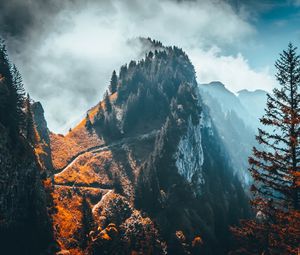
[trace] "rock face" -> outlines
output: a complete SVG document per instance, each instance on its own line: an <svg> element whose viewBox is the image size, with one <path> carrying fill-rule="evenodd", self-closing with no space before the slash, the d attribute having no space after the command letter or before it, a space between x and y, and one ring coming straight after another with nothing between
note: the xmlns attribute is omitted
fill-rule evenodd
<svg viewBox="0 0 300 255"><path fill-rule="evenodd" d="M88 111L87 117L65 136L50 134L50 143L55 174L53 196L57 211L53 216L55 234L62 251L76 254L225 254L230 246L229 226L247 214L247 201L240 183L234 172L229 155L206 105L202 101L195 78L195 71L188 57L182 50L175 47L163 47L160 43L160 47L147 54L145 59L121 67L118 77L117 92L105 95L104 100Z"/></svg>
<svg viewBox="0 0 300 255"><path fill-rule="evenodd" d="M35 148L35 154L37 155L38 159L38 160L43 171L48 177L53 175L52 153L51 151L50 144L50 133L47 126L47 123L44 116L44 111L42 106L40 102L34 102L31 107L32 107L33 116L35 125L38 135Z"/></svg>
<svg viewBox="0 0 300 255"><path fill-rule="evenodd" d="M204 158L202 144L201 126L199 124L195 126L192 123L191 119L188 120L187 130L186 135L182 136L178 144L178 149L175 155L176 161L176 165L179 174L185 178L191 184L194 176L198 175L197 180L199 185L204 184L202 169Z"/></svg>

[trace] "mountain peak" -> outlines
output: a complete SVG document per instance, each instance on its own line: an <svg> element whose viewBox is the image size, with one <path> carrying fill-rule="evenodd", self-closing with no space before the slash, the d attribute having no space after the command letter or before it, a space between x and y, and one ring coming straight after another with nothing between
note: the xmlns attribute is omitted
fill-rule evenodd
<svg viewBox="0 0 300 255"><path fill-rule="evenodd" d="M205 85L211 86L220 87L221 88L225 88L225 86L222 82L218 81L212 81L209 83Z"/></svg>
<svg viewBox="0 0 300 255"><path fill-rule="evenodd" d="M237 93L239 97L241 96L256 95L260 95L264 96L268 93L265 90L257 89L253 91L249 91L248 89L243 89L237 92Z"/></svg>
<svg viewBox="0 0 300 255"><path fill-rule="evenodd" d="M235 94L228 89L226 87L222 82L218 81L212 81L212 82L205 84L200 84L200 89L205 90L203 91L209 92L213 95L218 96L218 95L220 92L223 96L224 94L224 93L229 97L235 98L236 96Z"/></svg>

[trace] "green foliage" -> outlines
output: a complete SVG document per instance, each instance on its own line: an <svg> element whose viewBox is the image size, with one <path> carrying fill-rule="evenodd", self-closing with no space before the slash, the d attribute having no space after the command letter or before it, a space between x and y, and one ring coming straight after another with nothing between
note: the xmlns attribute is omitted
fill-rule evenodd
<svg viewBox="0 0 300 255"><path fill-rule="evenodd" d="M89 114L87 112L85 120L85 125L87 129L87 130L91 130L92 126L92 125Z"/></svg>
<svg viewBox="0 0 300 255"><path fill-rule="evenodd" d="M194 69L187 56L182 50L175 47L171 47L160 50L162 51L149 52L144 59L138 62L132 61L127 65L122 66L118 78L115 72L113 72L111 83L112 87L117 89L117 98L112 101L107 91L103 98L104 103L97 115L95 119L95 126L99 129L99 133L103 135L106 139L115 139L123 135L128 136L139 133L145 133L156 128L160 128L170 113L170 104L173 98L182 93L189 94L181 91L185 89L189 91L188 87L196 87L195 73ZM117 118L116 114L118 109L122 109L122 113L121 118ZM191 104L193 104L194 98L187 98L191 100ZM110 90L112 94L114 89ZM161 44L157 43L158 47Z"/></svg>
<svg viewBox="0 0 300 255"><path fill-rule="evenodd" d="M114 70L112 74L111 81L110 80L109 90L111 94L115 93L117 91L118 79L117 74L116 76L116 71Z"/></svg>
<svg viewBox="0 0 300 255"><path fill-rule="evenodd" d="M32 145L33 123L29 97L25 100L25 95L21 76L16 67L9 62L7 52L2 40L0 46L0 148L0 170L2 178L0 188L0 211L1 216L0 227L1 253L6 254L44 254L51 253L50 248L51 244L54 244L50 220L47 210L46 196L44 188L41 182L40 170L37 164Z"/></svg>
<svg viewBox="0 0 300 255"><path fill-rule="evenodd" d="M110 113L112 110L112 105L110 101L110 97L109 96L108 91L106 91L104 96L104 100L105 108L106 112Z"/></svg>
<svg viewBox="0 0 300 255"><path fill-rule="evenodd" d="M25 100L25 119L26 127L24 131L25 131L25 135L27 139L28 142L33 146L36 144L37 140L37 135L34 122L33 115L31 107L31 103L29 94L27 94L27 96Z"/></svg>
<svg viewBox="0 0 300 255"><path fill-rule="evenodd" d="M4 126L9 127L11 137L14 141L18 137L19 133L22 128L24 124L24 114L23 110L24 100L24 95L25 95L21 76L16 67L11 65L8 58L6 47L3 41L1 41L0 44L0 95L3 94L3 100L1 101L0 114L0 121Z"/></svg>

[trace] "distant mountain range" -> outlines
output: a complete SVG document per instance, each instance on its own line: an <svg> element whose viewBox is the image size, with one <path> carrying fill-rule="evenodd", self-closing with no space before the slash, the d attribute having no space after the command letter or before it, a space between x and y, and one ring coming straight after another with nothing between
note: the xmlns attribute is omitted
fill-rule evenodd
<svg viewBox="0 0 300 255"><path fill-rule="evenodd" d="M200 84L199 87L202 97L206 105L209 107L210 113L217 129L225 145L230 156L235 173L239 176L242 182L246 186L251 183L250 177L247 170L248 166L248 157L250 156L253 146L259 146L255 140L255 136L257 133L257 128L261 126L259 120L263 115L267 97L267 92L262 90L258 90L251 92L247 90L242 90L235 94L230 91L220 82L212 82L208 84Z"/></svg>
<svg viewBox="0 0 300 255"><path fill-rule="evenodd" d="M213 98L217 100L222 109L225 114L231 111L235 112L239 118L245 122L245 124L255 130L260 126L259 119L263 116L266 103L267 96L267 92L263 90L248 91L246 89L239 91L235 94L227 89L226 89L225 85L220 82L215 81L208 84L200 84L199 86L201 90L208 93Z"/></svg>

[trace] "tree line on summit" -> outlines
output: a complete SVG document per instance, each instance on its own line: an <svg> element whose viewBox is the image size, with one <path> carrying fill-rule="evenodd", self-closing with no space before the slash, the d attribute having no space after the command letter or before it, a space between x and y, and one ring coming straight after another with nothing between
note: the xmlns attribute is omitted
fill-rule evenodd
<svg viewBox="0 0 300 255"><path fill-rule="evenodd" d="M34 146L36 133L34 126L33 117L31 107L31 102L29 94L26 95L21 75L16 66L11 64L9 60L5 44L2 40L0 43L0 81L7 86L1 86L0 96L6 99L1 101L0 110L0 119L2 124L10 130L11 139L16 140L20 133L29 141L32 146Z"/></svg>

